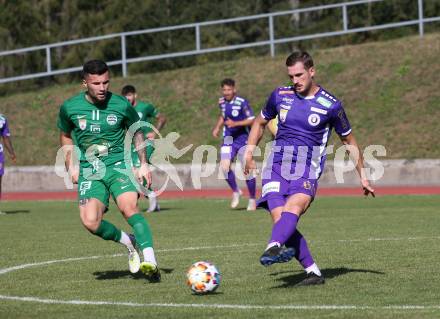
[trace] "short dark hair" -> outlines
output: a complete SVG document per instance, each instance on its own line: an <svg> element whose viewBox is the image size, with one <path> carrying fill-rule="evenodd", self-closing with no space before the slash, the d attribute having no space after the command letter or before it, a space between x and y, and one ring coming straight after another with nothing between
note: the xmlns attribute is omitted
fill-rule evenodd
<svg viewBox="0 0 440 319"><path fill-rule="evenodd" d="M229 86L235 87L235 81L233 79L229 78L226 78L222 80L221 83L221 87L226 86L224 85Z"/></svg>
<svg viewBox="0 0 440 319"><path fill-rule="evenodd" d="M134 94L136 93L136 90L134 86L132 85L126 85L122 88L121 93L124 96L131 93Z"/></svg>
<svg viewBox="0 0 440 319"><path fill-rule="evenodd" d="M94 74L101 75L107 72L109 69L107 65L104 61L100 60L90 60L84 64L82 74L83 78L85 78L87 74Z"/></svg>
<svg viewBox="0 0 440 319"><path fill-rule="evenodd" d="M314 63L312 58L308 52L304 51L296 51L289 55L286 60L286 66L289 67L301 61L304 65L305 69L309 69L314 66Z"/></svg>

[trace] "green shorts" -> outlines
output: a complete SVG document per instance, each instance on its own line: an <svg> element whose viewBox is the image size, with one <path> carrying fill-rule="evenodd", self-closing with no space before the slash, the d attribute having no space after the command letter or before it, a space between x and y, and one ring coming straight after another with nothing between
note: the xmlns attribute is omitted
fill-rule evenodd
<svg viewBox="0 0 440 319"><path fill-rule="evenodd" d="M147 144L145 148L147 163L150 163L150 159L155 149L154 145L154 141L147 141ZM132 160L133 166L137 168L140 167L140 162L139 157L137 151L134 150L134 148L133 146L131 156L132 154Z"/></svg>
<svg viewBox="0 0 440 319"><path fill-rule="evenodd" d="M109 197L112 196L114 200L120 195L127 192L137 192L136 186L132 182L130 178L127 174L132 174L131 168L127 171L125 173L117 170L125 170L125 165L123 161L106 167L105 175L102 177L96 174L85 177L83 173L83 169L80 171L78 183L78 192L79 202L81 203L90 198L95 198L102 202L107 208L109 205Z"/></svg>

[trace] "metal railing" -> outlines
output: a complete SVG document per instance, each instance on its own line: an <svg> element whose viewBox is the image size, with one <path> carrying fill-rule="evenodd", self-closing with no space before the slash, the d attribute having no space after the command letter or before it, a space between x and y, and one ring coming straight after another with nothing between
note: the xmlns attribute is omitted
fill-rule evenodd
<svg viewBox="0 0 440 319"><path fill-rule="evenodd" d="M440 16L427 18L424 18L423 11L423 4L424 0L413 0L418 2L418 19L384 24L365 27L349 28L349 24L348 7L377 2L391 1L389 0L358 0L354 1L285 11L227 19L188 24L125 32L68 41L0 52L0 57L5 56L21 54L41 50L45 50L46 60L46 71L24 75L0 78L0 84L9 82L77 72L82 70L82 66L54 70L52 67L51 54L51 50L55 48L116 38L120 38L121 54L121 59L107 62L109 66L122 65L122 76L127 77L127 64L132 63L180 57L240 49L263 46L269 46L271 56L275 56L275 45L284 43L350 34L354 33L401 27L405 26L418 25L420 37L424 35L424 24L432 22L440 21ZM330 9L341 9L341 30L291 37L275 39L274 26L274 17L324 10ZM137 35L148 34L166 31L182 30L183 29L193 29L195 36L195 49L186 51L154 55L127 58L127 37ZM201 41L201 28L208 26L253 20L258 19L267 19L269 34L269 39L262 41L209 48L203 48Z"/></svg>

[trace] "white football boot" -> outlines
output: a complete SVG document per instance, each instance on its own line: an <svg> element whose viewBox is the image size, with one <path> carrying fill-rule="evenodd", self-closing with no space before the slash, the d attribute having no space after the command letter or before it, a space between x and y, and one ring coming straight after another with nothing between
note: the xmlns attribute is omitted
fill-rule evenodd
<svg viewBox="0 0 440 319"><path fill-rule="evenodd" d="M238 207L240 199L241 194L242 196L242 191L240 190L237 192L233 192L230 207L234 209Z"/></svg>
<svg viewBox="0 0 440 319"><path fill-rule="evenodd" d="M250 198L248 202L247 209L247 211L255 211L256 209L256 200L254 198Z"/></svg>
<svg viewBox="0 0 440 319"><path fill-rule="evenodd" d="M128 259L129 269L132 274L133 272L133 274L138 272L140 268L141 260L140 262L140 257L136 249L136 241L134 235L130 234L128 235L133 245L134 249L128 249L129 253L128 254Z"/></svg>

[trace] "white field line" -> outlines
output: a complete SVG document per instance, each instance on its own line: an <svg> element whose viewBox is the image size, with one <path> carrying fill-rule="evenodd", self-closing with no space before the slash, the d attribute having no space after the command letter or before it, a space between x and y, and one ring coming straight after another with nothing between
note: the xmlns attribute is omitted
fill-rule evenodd
<svg viewBox="0 0 440 319"><path fill-rule="evenodd" d="M196 304L192 303L188 304L172 303L141 303L123 302L101 301L71 300L46 299L35 297L24 297L0 295L0 299L6 300L17 301L32 302L48 304L90 305L103 305L116 306L139 307L174 308L202 308L225 309L252 310L380 310L435 310L440 309L440 305L401 305L379 306L357 305L252 305L230 304ZM91 256L71 258L19 265L12 267L0 269L0 275L27 268L72 261L79 261L91 259L109 258L123 256L127 254L112 254L114 255ZM157 250L157 252L189 251L194 250L210 249L233 248L247 246L258 246L261 244L250 244L236 244L220 246L212 246L190 247ZM364 239L336 240L336 242L354 242L377 241L421 240L440 239L440 237L409 237L405 238L402 237L398 238L372 238Z"/></svg>
<svg viewBox="0 0 440 319"><path fill-rule="evenodd" d="M0 269L0 275L8 273L13 271L20 270L27 268L47 265L66 262L87 260L90 259L95 259L108 258L124 256L128 254L115 254L111 255L90 256L71 258L63 259L32 263L24 264L2 269ZM167 252L184 251L188 251L208 249L239 248L237 247L252 246L256 246L261 244L234 244L230 245L209 246L191 247L178 248L166 249L159 249L155 252Z"/></svg>
<svg viewBox="0 0 440 319"><path fill-rule="evenodd" d="M118 257L124 256L127 254L114 254L112 255L90 256L53 260L19 265L7 268L0 269L0 275L8 273L13 271L20 270L33 267L48 265L56 263L60 263L74 261L79 261L91 259L96 259ZM383 241L393 241L432 240L436 240L440 239L440 236L436 236L432 237L400 237L378 238L335 240L336 242L347 243ZM246 243L244 244L236 244L226 245L210 246L188 247L181 248L161 249L156 250L156 252L164 252L187 251L210 249L237 248L244 247L261 246L265 245L254 243ZM330 242L327 239L326 240L321 242ZM310 242L320 242L322 241L312 241Z"/></svg>
<svg viewBox="0 0 440 319"><path fill-rule="evenodd" d="M380 310L436 310L440 309L440 305L404 305L382 306L350 305L265 305L254 305L232 304L202 304L190 303L186 304L182 303L143 303L123 302L101 301L71 300L46 299L33 297L24 297L0 295L0 299L7 300L16 301L33 302L47 304L89 305L102 305L115 306L138 307L175 308L202 308L225 309L252 310Z"/></svg>
<svg viewBox="0 0 440 319"><path fill-rule="evenodd" d="M402 241L423 240L436 240L440 239L440 236L433 236L431 237L393 237L375 238L357 239L337 240L335 241L340 242L349 242L347 243L354 242L364 242L385 241Z"/></svg>

